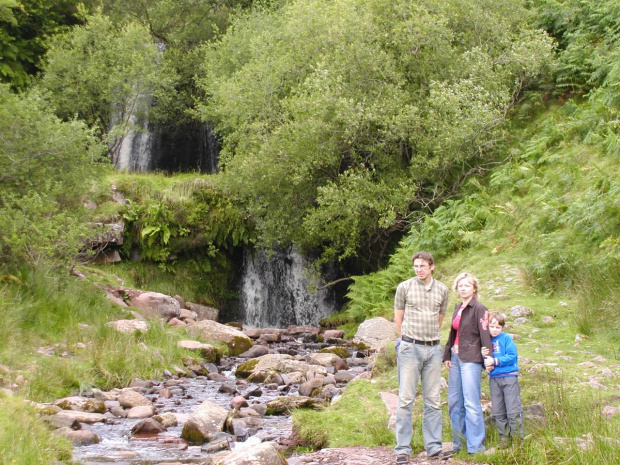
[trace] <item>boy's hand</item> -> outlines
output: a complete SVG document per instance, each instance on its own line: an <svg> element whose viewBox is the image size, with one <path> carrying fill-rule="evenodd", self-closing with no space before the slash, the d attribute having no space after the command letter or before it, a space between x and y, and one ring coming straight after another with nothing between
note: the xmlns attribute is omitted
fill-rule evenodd
<svg viewBox="0 0 620 465"><path fill-rule="evenodd" d="M482 356L486 356L490 355L489 352L488 348L486 347L482 347L481 352Z"/></svg>
<svg viewBox="0 0 620 465"><path fill-rule="evenodd" d="M493 369L495 365L494 360L493 358L489 356L485 356L484 358L484 362L485 366L487 369L489 368Z"/></svg>

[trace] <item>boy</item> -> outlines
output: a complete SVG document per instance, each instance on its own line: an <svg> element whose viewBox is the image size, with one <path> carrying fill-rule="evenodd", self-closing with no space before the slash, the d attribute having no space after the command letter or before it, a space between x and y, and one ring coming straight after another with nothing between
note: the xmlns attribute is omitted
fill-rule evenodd
<svg viewBox="0 0 620 465"><path fill-rule="evenodd" d="M488 352L488 348L482 348L486 370L490 376L490 389L492 404L492 415L495 420L500 436L500 446L506 446L510 440L516 437L523 438L522 417L522 407L518 377L518 360L517 349L510 335L503 332L505 320L502 314L492 313L489 318L489 327L493 349L492 357Z"/></svg>

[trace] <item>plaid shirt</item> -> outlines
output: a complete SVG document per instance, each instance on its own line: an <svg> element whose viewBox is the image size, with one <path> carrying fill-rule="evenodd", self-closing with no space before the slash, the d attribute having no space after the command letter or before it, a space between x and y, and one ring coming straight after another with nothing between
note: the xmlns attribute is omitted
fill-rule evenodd
<svg viewBox="0 0 620 465"><path fill-rule="evenodd" d="M416 276L399 284L397 288L394 303L395 310L405 310L402 326L402 335L410 337L416 340L427 341L440 340L439 314L445 314L447 309L449 290L442 282L433 279L428 289Z"/></svg>

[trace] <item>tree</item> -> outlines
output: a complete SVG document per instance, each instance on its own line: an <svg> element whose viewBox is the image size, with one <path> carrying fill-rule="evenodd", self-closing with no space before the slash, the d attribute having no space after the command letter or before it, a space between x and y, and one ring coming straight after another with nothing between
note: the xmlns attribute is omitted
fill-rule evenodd
<svg viewBox="0 0 620 465"><path fill-rule="evenodd" d="M32 77L40 71L42 58L48 49L50 40L54 35L66 31L72 26L82 22L77 7L79 0L0 0L0 81L11 84L15 88L24 89L30 82Z"/></svg>
<svg viewBox="0 0 620 465"><path fill-rule="evenodd" d="M109 18L98 14L88 17L85 25L76 27L69 33L55 38L47 55L41 86L48 91L51 103L63 119L68 120L76 115L92 127L96 127L107 143L112 164L116 164L121 144L129 130L142 131L142 123L148 117L148 121L157 121L158 113L174 103L176 75L162 60L158 47L145 27L132 22L120 28L115 27Z"/></svg>
<svg viewBox="0 0 620 465"><path fill-rule="evenodd" d="M20 96L11 93L7 85L0 83L0 180L0 262L12 264L28 264L36 266L46 263L65 263L72 260L82 246L88 230L82 205L91 183L101 172L102 147L85 124L77 121L61 122L36 94Z"/></svg>
<svg viewBox="0 0 620 465"><path fill-rule="evenodd" d="M551 42L545 34L530 27L530 14L523 1L428 0L416 3L404 0L297 0L278 8L261 7L238 19L216 45L205 47L204 76L199 82L208 97L198 107L204 120L215 120L223 138L222 160L225 180L231 191L245 200L262 233L265 246L294 242L307 249L321 248L324 259L363 257L366 271L380 267L390 244L408 228L416 211L428 211L453 195L466 178L483 170L501 136L505 116L524 87L550 55Z"/></svg>

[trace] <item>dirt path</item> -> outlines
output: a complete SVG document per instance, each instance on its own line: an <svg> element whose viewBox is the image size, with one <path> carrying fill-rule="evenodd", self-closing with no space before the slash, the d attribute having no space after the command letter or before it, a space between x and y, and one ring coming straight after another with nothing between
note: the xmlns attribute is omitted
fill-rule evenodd
<svg viewBox="0 0 620 465"><path fill-rule="evenodd" d="M390 465L395 463L394 451L390 448L369 448L359 446L352 447L325 449L312 453L288 458L288 465ZM470 465L474 464L454 458L449 459L445 461L434 459L430 459L426 456L426 452L423 452L417 456L411 456L409 464L430 465L449 464Z"/></svg>

